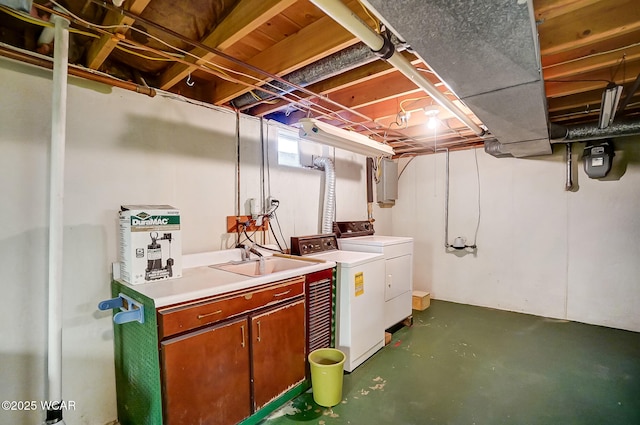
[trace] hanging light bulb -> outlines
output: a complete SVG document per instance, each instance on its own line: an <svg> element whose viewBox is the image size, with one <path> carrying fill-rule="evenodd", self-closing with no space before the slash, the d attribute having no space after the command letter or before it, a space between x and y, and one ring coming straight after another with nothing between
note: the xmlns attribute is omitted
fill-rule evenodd
<svg viewBox="0 0 640 425"><path fill-rule="evenodd" d="M438 125L438 121L437 116L439 112L439 109L435 106L430 106L424 108L425 115L428 117L427 126L430 129L436 129Z"/></svg>

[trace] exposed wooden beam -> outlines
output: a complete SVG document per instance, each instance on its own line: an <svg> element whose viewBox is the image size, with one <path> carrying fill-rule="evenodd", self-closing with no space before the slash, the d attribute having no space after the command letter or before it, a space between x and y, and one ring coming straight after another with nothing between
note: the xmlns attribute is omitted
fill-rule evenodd
<svg viewBox="0 0 640 425"><path fill-rule="evenodd" d="M623 59L628 62L640 59L640 45L636 45L622 50L609 53L585 58L543 68L544 80L567 78L576 75L603 69L607 69L612 73L617 69Z"/></svg>
<svg viewBox="0 0 640 425"><path fill-rule="evenodd" d="M566 51L542 57L541 61L543 68L579 59L617 51L621 51L629 46L637 44L640 40L640 30L632 32L615 37L590 44Z"/></svg>
<svg viewBox="0 0 640 425"><path fill-rule="evenodd" d="M533 0L534 14L536 21L541 22L574 12L579 9L598 2L607 0Z"/></svg>
<svg viewBox="0 0 640 425"><path fill-rule="evenodd" d="M603 40L611 38L640 29L640 9L636 0L608 0L594 3L576 10L570 14L565 14L541 23L537 28L540 35L540 47L542 56L553 54L577 48Z"/></svg>
<svg viewBox="0 0 640 425"><path fill-rule="evenodd" d="M114 29L114 35L103 35L92 42L87 52L87 67L91 69L98 69L104 62L118 43L123 34L129 29L127 27ZM104 26L119 25L128 26L134 24L134 19L127 17L120 13L113 11L108 11L103 22ZM152 0L133 0L130 4L128 11L129 11L139 16Z"/></svg>
<svg viewBox="0 0 640 425"><path fill-rule="evenodd" d="M221 23L207 36L200 43L218 50L224 51L263 24L296 2L298 0L241 0ZM162 74L159 85L161 89L167 90L188 76L197 66L213 59L215 55L209 51L199 48L195 48L189 52L201 59L196 59L190 56L186 60L194 63L193 67L181 63L175 64Z"/></svg>
<svg viewBox="0 0 640 425"><path fill-rule="evenodd" d="M343 90L333 93L331 97L334 100L348 107L355 108L360 108L389 99L395 99L406 94L415 94L424 93L415 83L405 77L397 71L381 76L381 77L366 81L362 84L351 87L347 90ZM443 93L447 90L443 85L439 88ZM436 78L427 75L428 79Z"/></svg>
<svg viewBox="0 0 640 425"><path fill-rule="evenodd" d="M548 111L550 116L564 113L565 111L574 110L581 110L587 112L590 110L599 108L602 95L602 89L595 90L572 95L549 99L548 104Z"/></svg>
<svg viewBox="0 0 640 425"><path fill-rule="evenodd" d="M356 43L357 39L327 15L316 21L250 59L247 63L270 73L281 76L300 68L352 45ZM249 91L249 88L225 81L220 84L216 90L215 99L215 104L223 104ZM356 1L348 3L357 14L366 16ZM258 75L253 72L246 72L258 78L265 79L265 75ZM260 85L254 80L242 79Z"/></svg>
<svg viewBox="0 0 640 425"><path fill-rule="evenodd" d="M603 69L595 72L591 72L578 75L571 78L572 82L545 82L545 89L547 98L552 98L566 96L592 90L603 90L612 78L611 70L607 69ZM633 81L640 72L640 61L626 62L624 76L620 71L615 77L615 83L622 84Z"/></svg>
<svg viewBox="0 0 640 425"><path fill-rule="evenodd" d="M599 110L602 96L602 90L596 90L558 98L550 99L548 103L548 109L550 118L552 119L556 116L565 114L569 112L575 112L575 114L587 114L591 111L595 111ZM636 93L632 98L631 104L638 99L640 99L640 93Z"/></svg>

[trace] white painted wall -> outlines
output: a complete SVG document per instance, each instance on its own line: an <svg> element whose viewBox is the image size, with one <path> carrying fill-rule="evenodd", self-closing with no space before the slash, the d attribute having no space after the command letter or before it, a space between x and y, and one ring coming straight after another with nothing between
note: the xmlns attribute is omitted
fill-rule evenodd
<svg viewBox="0 0 640 425"><path fill-rule="evenodd" d="M445 153L419 157L409 163L400 180L399 199L393 212L393 233L411 234L415 237L414 288L431 291L433 298L638 331L640 331L640 317L634 309L640 302L640 213L640 138L616 140L617 152L614 175L626 161L626 172L619 181L600 181L587 178L579 160L584 144L574 145L574 158L578 157L578 192L564 191L565 178L564 145L556 147L556 153L550 156L531 159L495 158L484 153L482 149L450 153L450 175L449 244L457 236L466 236L468 245L473 241L476 226L478 198L475 154L478 160L481 189L481 221L477 241L477 253L446 252L444 246ZM408 161L403 159L400 168Z"/></svg>
<svg viewBox="0 0 640 425"><path fill-rule="evenodd" d="M236 114L157 96L153 98L73 78L69 90L65 187L63 362L63 398L76 402L76 410L65 413L67 424L101 425L116 420L112 325L110 313L97 311L97 302L110 297L110 264L117 260L117 212L121 204L171 204L181 208L184 254L231 248L236 238L225 233L227 215L236 214ZM51 73L0 58L0 177L3 201L0 210L0 268L2 275L2 307L0 311L0 400L44 400L48 179L48 148L50 137ZM278 167L271 151L270 168L270 193L281 201L278 215L287 243L291 235L317 234L324 176L321 171ZM337 181L337 220L366 219L364 157L337 150L335 154ZM248 197L261 197L260 121L242 116L240 125L241 145L240 184L242 209ZM17 425L41 423L43 411L15 412L0 410L0 423ZM275 149L274 129L266 129L268 149ZM380 227L391 229L389 212L383 211Z"/></svg>

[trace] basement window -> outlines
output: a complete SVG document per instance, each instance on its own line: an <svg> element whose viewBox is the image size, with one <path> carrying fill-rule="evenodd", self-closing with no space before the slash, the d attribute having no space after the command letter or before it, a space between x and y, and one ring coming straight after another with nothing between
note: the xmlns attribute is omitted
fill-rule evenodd
<svg viewBox="0 0 640 425"><path fill-rule="evenodd" d="M301 167L299 141L299 137L294 133L283 131L278 131L278 139L277 143L278 157L278 164L281 165L296 167Z"/></svg>

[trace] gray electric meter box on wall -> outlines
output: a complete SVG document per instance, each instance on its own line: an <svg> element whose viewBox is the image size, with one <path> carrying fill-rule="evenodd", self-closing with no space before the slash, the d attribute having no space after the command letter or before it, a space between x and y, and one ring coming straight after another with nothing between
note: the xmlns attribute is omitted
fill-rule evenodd
<svg viewBox="0 0 640 425"><path fill-rule="evenodd" d="M614 155L614 149L611 140L598 143L588 143L583 152L584 168L585 172L590 178L601 178L606 176L610 171Z"/></svg>
<svg viewBox="0 0 640 425"><path fill-rule="evenodd" d="M395 161L385 158L383 158L378 166L379 177L377 181L376 194L377 203L385 205L394 205L395 201L398 197L398 165Z"/></svg>

